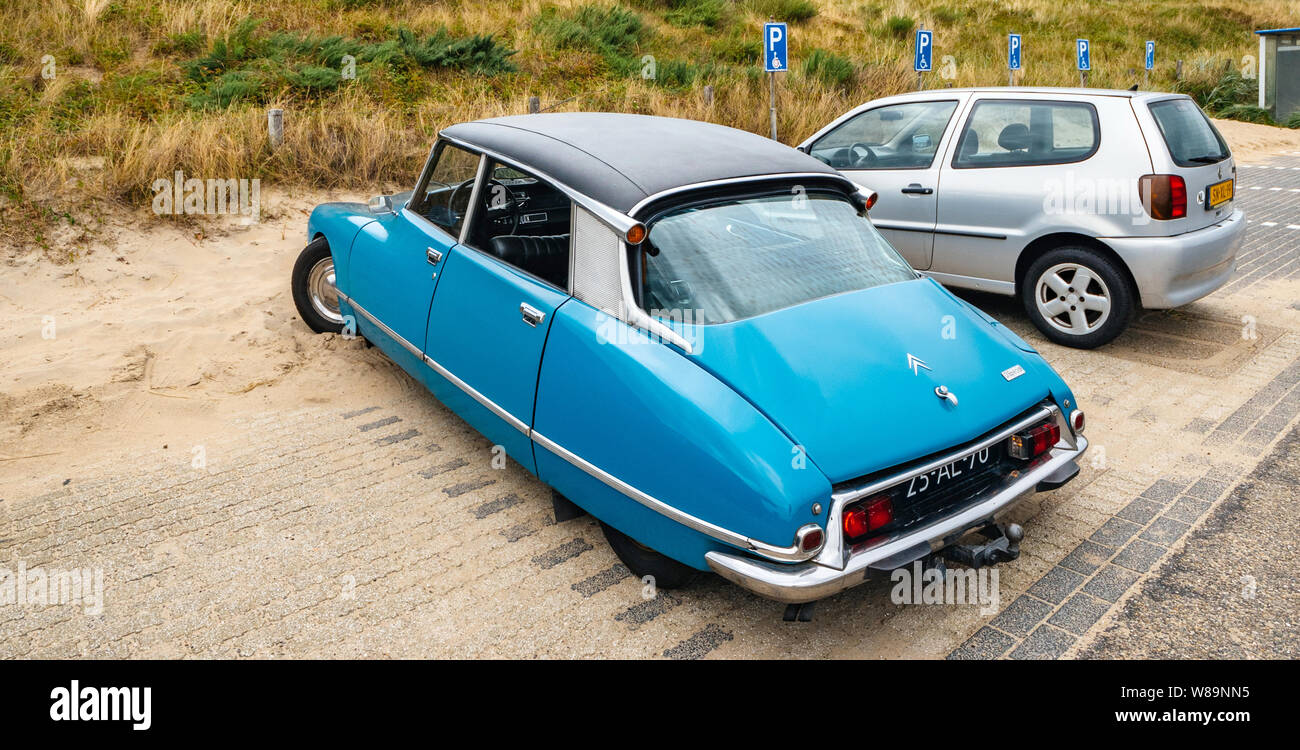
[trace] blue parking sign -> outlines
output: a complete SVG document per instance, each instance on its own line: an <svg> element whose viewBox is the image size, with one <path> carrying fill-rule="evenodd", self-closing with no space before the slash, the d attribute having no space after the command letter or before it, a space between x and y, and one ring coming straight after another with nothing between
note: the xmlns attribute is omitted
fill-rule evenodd
<svg viewBox="0 0 1300 750"><path fill-rule="evenodd" d="M1022 42L1020 34L1011 33L1008 37L1008 66L1010 70L1017 70L1021 69L1021 48Z"/></svg>
<svg viewBox="0 0 1300 750"><path fill-rule="evenodd" d="M1147 71L1154 69L1155 55L1155 41L1148 40L1145 44L1145 68Z"/></svg>
<svg viewBox="0 0 1300 750"><path fill-rule="evenodd" d="M932 42L933 32L928 30L919 30L916 32L915 45L914 70L918 72L927 72L932 70Z"/></svg>
<svg viewBox="0 0 1300 750"><path fill-rule="evenodd" d="M1090 40L1081 38L1076 40L1077 62L1078 71L1090 71Z"/></svg>
<svg viewBox="0 0 1300 750"><path fill-rule="evenodd" d="M785 23L765 23L764 28L764 66L765 72L783 72L788 69L787 48L787 27Z"/></svg>

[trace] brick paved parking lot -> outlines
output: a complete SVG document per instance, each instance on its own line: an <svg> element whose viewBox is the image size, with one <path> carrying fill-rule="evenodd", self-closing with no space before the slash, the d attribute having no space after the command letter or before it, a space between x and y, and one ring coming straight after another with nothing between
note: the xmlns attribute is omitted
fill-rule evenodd
<svg viewBox="0 0 1300 750"><path fill-rule="evenodd" d="M337 368L368 368L394 384L392 398L343 391L310 404L271 404L264 412L228 425L204 445L204 465L196 468L192 453L159 447L149 455L112 455L71 475L35 478L0 498L0 567L103 569L103 606L0 607L0 657L603 657L688 659L706 657L852 657L1051 658L1076 655L1087 648L1201 523L1297 422L1300 394L1300 154L1287 154L1240 171L1238 195L1250 223L1236 278L1221 291L1182 310L1145 313L1117 343L1098 351L1069 350L1046 343L1010 299L969 297L1037 346L1073 387L1088 415L1092 446L1079 478L1061 491L1039 495L1017 513L1027 532L1020 559L1000 567L1001 602L996 612L974 606L894 606L887 579L864 585L818 604L812 622L784 623L783 608L705 575L686 589L649 595L612 554L592 518L554 523L547 488L513 463L495 469L490 445L372 349L340 347Z"/></svg>

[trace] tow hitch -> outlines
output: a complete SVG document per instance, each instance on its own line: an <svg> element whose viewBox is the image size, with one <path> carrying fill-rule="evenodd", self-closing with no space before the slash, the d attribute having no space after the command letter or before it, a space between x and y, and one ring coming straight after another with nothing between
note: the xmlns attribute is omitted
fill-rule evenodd
<svg viewBox="0 0 1300 750"><path fill-rule="evenodd" d="M1017 559L1020 553L1019 544L1024 535L1023 528L1016 523L1006 524L989 524L981 528L978 532L989 541L979 544L954 544L941 551L945 559L974 568L979 568Z"/></svg>

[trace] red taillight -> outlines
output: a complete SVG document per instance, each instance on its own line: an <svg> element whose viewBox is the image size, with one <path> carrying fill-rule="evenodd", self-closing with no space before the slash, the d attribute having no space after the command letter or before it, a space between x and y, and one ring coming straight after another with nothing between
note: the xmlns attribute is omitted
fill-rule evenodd
<svg viewBox="0 0 1300 750"><path fill-rule="evenodd" d="M873 191L867 199L865 205L868 211L872 209L876 203L878 199L878 193Z"/></svg>
<svg viewBox="0 0 1300 750"><path fill-rule="evenodd" d="M845 511L843 526L846 537L850 539L860 538L889 524L893 519L892 499L887 495L882 495L864 502Z"/></svg>
<svg viewBox="0 0 1300 750"><path fill-rule="evenodd" d="M1143 175L1139 180L1139 196L1150 217L1160 220L1168 220L1187 217L1187 193L1185 181L1181 176L1165 174Z"/></svg>
<svg viewBox="0 0 1300 750"><path fill-rule="evenodd" d="M1012 435L1008 440L1008 454L1014 458L1025 460L1032 459L1045 453L1058 443L1060 439L1060 428L1055 422L1049 421L1028 430Z"/></svg>
<svg viewBox="0 0 1300 750"><path fill-rule="evenodd" d="M813 552L821 548L824 538L824 533L820 527L810 526L807 530L801 533L799 537L799 546L801 551L806 552Z"/></svg>

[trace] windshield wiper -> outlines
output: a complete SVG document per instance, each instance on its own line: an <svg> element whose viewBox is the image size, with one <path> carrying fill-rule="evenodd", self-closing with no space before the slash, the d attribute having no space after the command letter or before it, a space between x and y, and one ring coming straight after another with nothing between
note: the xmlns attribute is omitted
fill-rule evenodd
<svg viewBox="0 0 1300 750"><path fill-rule="evenodd" d="M1199 156L1188 159L1189 161L1199 163L1215 163L1223 160L1227 158L1226 156Z"/></svg>

